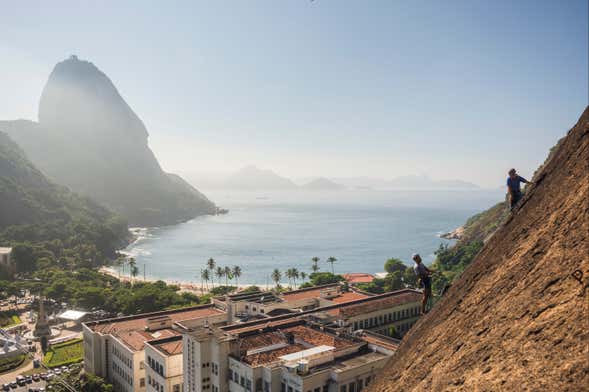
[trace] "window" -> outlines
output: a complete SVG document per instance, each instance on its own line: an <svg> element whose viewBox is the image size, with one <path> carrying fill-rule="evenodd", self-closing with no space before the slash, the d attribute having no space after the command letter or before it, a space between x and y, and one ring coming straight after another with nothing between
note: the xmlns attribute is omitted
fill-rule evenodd
<svg viewBox="0 0 589 392"><path fill-rule="evenodd" d="M281 392L286 392L286 387L284 383L285 382L281 382Z"/></svg>
<svg viewBox="0 0 589 392"><path fill-rule="evenodd" d="M140 381L140 387L145 387L145 378L141 378Z"/></svg>
<svg viewBox="0 0 589 392"><path fill-rule="evenodd" d="M365 381L365 385L368 386L371 380L371 376L368 376Z"/></svg>
<svg viewBox="0 0 589 392"><path fill-rule="evenodd" d="M264 381L264 392L270 392L270 385L268 381Z"/></svg>
<svg viewBox="0 0 589 392"><path fill-rule="evenodd" d="M356 392L356 384L355 382L351 382L349 385L349 392Z"/></svg>
<svg viewBox="0 0 589 392"><path fill-rule="evenodd" d="M173 392L180 392L180 384L177 384L173 386Z"/></svg>
<svg viewBox="0 0 589 392"><path fill-rule="evenodd" d="M347 392L347 387L346 385L342 385L340 388L340 392Z"/></svg>
<svg viewBox="0 0 589 392"><path fill-rule="evenodd" d="M228 378L230 381L233 380L233 373L232 369L229 369L228 372Z"/></svg>
<svg viewBox="0 0 589 392"><path fill-rule="evenodd" d="M290 386L288 386L288 392L293 392L293 388Z"/></svg>
<svg viewBox="0 0 589 392"><path fill-rule="evenodd" d="M245 380L243 376L241 376L240 379L240 384L243 388L245 385Z"/></svg>

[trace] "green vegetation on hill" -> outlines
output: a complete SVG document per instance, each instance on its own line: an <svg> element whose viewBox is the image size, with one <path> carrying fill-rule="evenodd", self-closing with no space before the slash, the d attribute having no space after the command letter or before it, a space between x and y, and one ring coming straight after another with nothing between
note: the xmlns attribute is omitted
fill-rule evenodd
<svg viewBox="0 0 589 392"><path fill-rule="evenodd" d="M358 288L364 291L377 294L398 290L409 287L415 287L417 279L412 268L407 266L400 259L392 258L385 262L384 268L387 273L386 278L376 278L370 283L359 284Z"/></svg>
<svg viewBox="0 0 589 392"><path fill-rule="evenodd" d="M340 282L345 280L343 276L331 273L332 272L314 272L309 275L310 281L300 285L299 288L305 288L335 283Z"/></svg>
<svg viewBox="0 0 589 392"><path fill-rule="evenodd" d="M21 149L5 134L0 131L0 245L14 247L13 256L18 273L28 273L40 268L55 266L67 268L100 266L115 255L116 249L124 245L129 235L126 222L106 209L87 198L79 196L65 188L51 182L29 161Z"/></svg>
<svg viewBox="0 0 589 392"><path fill-rule="evenodd" d="M499 227L509 215L509 210L506 202L501 202L484 211L469 218L463 227L464 233L458 242L452 246L444 245L440 245L439 249L435 252L437 258L432 265L433 269L442 273L433 275L432 284L434 292L439 292L442 288L456 279L473 260L483 247L484 243Z"/></svg>
<svg viewBox="0 0 589 392"><path fill-rule="evenodd" d="M89 310L95 308L115 313L131 314L158 311L171 307L195 305L208 300L189 293L179 293L179 286L167 285L163 281L151 282L137 282L133 283L125 282L90 269L81 269L75 272L54 269L47 271L39 271L35 275L43 284L42 290L45 295L60 302L66 302L76 307Z"/></svg>

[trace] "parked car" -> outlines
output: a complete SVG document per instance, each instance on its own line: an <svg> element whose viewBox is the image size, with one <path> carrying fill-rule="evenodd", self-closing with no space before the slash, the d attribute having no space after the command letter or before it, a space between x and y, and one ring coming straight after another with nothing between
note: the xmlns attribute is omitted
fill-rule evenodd
<svg viewBox="0 0 589 392"><path fill-rule="evenodd" d="M10 389L10 385L9 383L5 383L4 385L3 383L2 390L5 391L9 391Z"/></svg>

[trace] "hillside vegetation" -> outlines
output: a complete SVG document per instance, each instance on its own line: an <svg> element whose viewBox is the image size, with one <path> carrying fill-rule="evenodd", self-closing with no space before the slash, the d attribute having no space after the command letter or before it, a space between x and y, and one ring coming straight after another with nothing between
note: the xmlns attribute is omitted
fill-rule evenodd
<svg viewBox="0 0 589 392"><path fill-rule="evenodd" d="M50 181L29 161L21 149L5 134L0 131L0 246L14 246L13 255L18 273L28 272L53 265L60 265L64 267L85 266L89 267L101 265L114 256L117 249L126 243L129 236L126 221L86 197L82 197Z"/></svg>
<svg viewBox="0 0 589 392"><path fill-rule="evenodd" d="M404 338L400 348L368 390L375 391L583 391L589 383L589 223L589 106L577 124L557 146L533 179L534 183L515 210L484 245L479 253L429 314L419 320Z"/></svg>
<svg viewBox="0 0 589 392"><path fill-rule="evenodd" d="M435 253L437 257L432 265L433 269L442 273L433 276L433 288L436 293L456 279L473 260L483 247L485 243L505 221L509 215L509 209L506 202L501 202L484 211L469 218L463 226L463 233L460 239L453 246L445 245L441 245Z"/></svg>

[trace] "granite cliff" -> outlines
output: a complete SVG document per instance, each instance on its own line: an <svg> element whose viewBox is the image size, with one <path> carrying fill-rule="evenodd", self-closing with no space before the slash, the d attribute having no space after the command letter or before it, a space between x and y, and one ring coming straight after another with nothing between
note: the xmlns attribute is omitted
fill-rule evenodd
<svg viewBox="0 0 589 392"><path fill-rule="evenodd" d="M485 243L481 251L429 314L422 318L405 337L398 351L368 390L375 391L583 391L589 384L589 230L589 106L578 122L557 145L532 180L536 182L525 195L520 205Z"/></svg>
<svg viewBox="0 0 589 392"><path fill-rule="evenodd" d="M8 133L24 150L33 163L44 173L56 182L67 186L76 192L91 197L124 216L131 225L152 226L171 224L201 215L215 213L215 205L204 196L177 176L164 172L148 145L148 133L143 123L121 96L110 79L93 64L73 56L55 66L42 93L39 105L39 122L23 120L0 122L0 130Z"/></svg>

